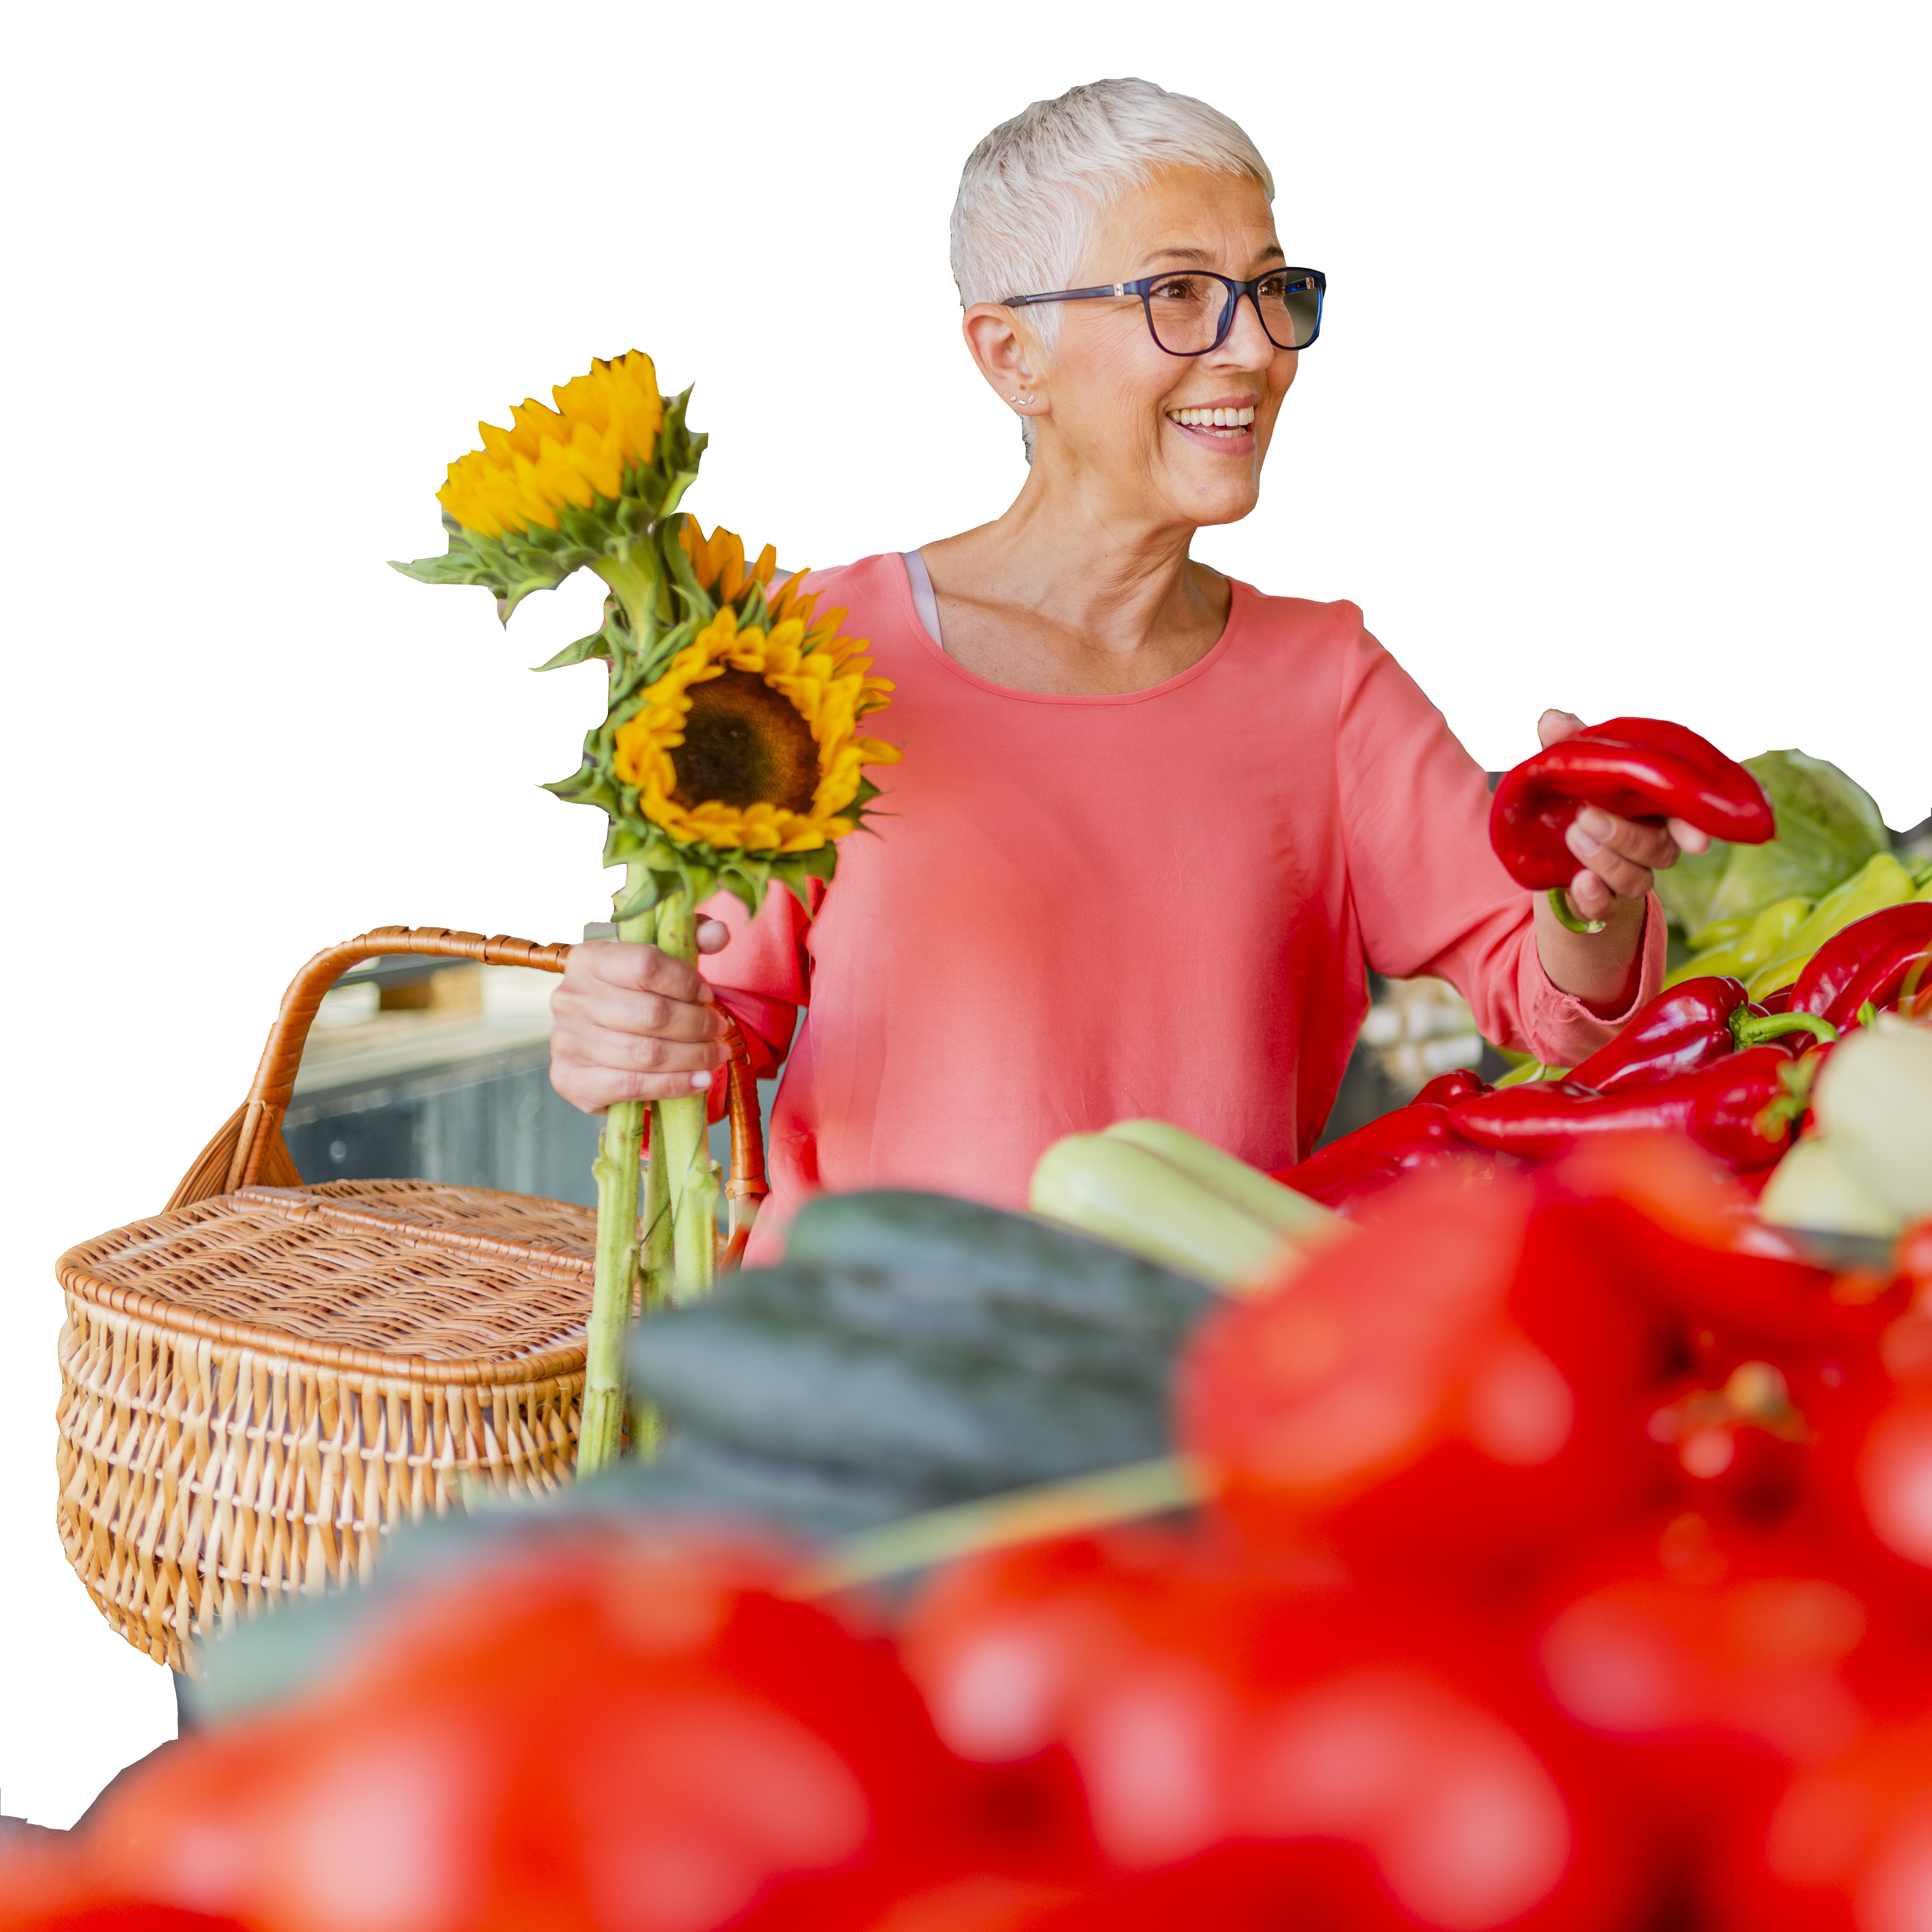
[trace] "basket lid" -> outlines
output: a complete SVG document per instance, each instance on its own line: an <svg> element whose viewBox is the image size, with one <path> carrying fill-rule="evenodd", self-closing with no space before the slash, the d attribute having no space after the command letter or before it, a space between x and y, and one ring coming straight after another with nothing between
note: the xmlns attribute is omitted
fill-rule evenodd
<svg viewBox="0 0 1932 1932"><path fill-rule="evenodd" d="M581 1371L592 1293L596 1215L588 1208L503 1192L418 1181L343 1181L308 1188L247 1187L112 1231L68 1250L56 1265L62 1284L78 1298L165 1328L318 1366L464 1384Z"/></svg>

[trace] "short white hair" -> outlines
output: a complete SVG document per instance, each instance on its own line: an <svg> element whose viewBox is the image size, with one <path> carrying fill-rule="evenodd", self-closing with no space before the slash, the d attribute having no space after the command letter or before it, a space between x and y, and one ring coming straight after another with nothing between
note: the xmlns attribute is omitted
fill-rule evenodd
<svg viewBox="0 0 1932 1932"><path fill-rule="evenodd" d="M967 160L951 218L951 263L963 307L1070 286L1106 208L1166 168L1186 167L1254 178L1271 203L1275 191L1272 173L1251 140L1234 120L1203 101L1138 79L1123 77L1078 86L1053 100L1036 101L983 137ZM1040 338L1049 346L1058 332L1060 304L1042 304L1028 316ZM1022 425L1030 452L1032 424Z"/></svg>

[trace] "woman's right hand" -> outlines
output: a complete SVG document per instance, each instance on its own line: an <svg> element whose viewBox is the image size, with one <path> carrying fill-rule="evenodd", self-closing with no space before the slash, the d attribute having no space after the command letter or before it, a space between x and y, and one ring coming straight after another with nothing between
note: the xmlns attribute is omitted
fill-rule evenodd
<svg viewBox="0 0 1932 1932"><path fill-rule="evenodd" d="M560 1096L586 1113L600 1113L620 1100L669 1099L706 1091L728 1056L722 1041L728 1022L696 967L673 958L653 945L592 940L572 948L561 984L552 996L551 1081ZM697 949L702 953L716 952L728 942L729 930L722 922L704 919L696 927Z"/></svg>

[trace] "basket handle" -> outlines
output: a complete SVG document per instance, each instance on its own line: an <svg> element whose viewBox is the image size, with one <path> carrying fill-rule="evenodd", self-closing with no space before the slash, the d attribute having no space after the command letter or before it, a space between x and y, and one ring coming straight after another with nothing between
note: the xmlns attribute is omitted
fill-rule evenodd
<svg viewBox="0 0 1932 1932"><path fill-rule="evenodd" d="M326 949L308 962L289 987L269 1034L248 1098L199 1155L166 1205L170 1210L253 1184L299 1186L302 1180L280 1132L310 1028L324 995L342 974L364 959L390 955L415 954L562 973L572 946L432 927L384 926ZM728 1025L728 1097L732 1150L731 1174L725 1190L729 1205L728 1262L741 1256L758 1203L767 1192L757 1087L746 1041L734 1019Z"/></svg>

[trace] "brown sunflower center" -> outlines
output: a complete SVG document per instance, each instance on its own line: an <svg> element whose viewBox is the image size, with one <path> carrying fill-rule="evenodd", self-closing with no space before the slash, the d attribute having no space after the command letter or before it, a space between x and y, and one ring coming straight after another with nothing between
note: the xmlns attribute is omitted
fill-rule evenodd
<svg viewBox="0 0 1932 1932"><path fill-rule="evenodd" d="M734 669L690 688L691 708L683 728L684 744L670 754L678 782L672 796L687 810L714 801L741 809L763 801L802 814L810 812L819 778L818 749L807 724L785 698L754 673Z"/></svg>

